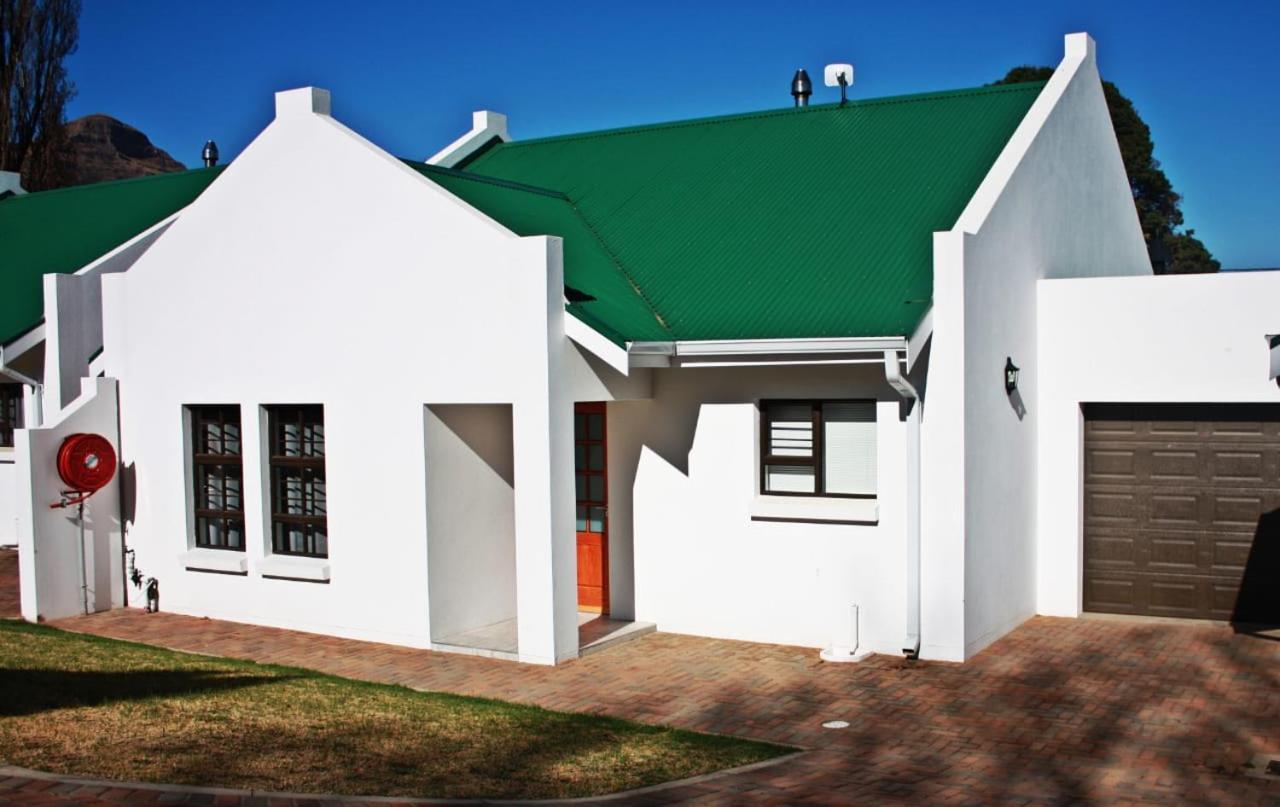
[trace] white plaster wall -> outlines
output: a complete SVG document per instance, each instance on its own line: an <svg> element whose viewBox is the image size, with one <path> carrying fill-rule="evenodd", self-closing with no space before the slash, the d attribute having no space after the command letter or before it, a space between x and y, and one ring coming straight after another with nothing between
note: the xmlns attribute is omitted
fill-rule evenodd
<svg viewBox="0 0 1280 807"><path fill-rule="evenodd" d="M900 419L898 396L885 384L882 363L808 368L693 368L654 370L654 399L610 404L607 411L610 481L611 608L614 614L656 623L660 630L742 640L819 647L829 645L839 624L834 604L861 604L863 646L898 655L905 630L905 425ZM860 398L878 398L878 526L864 526L752 521L758 490L758 400L776 398ZM818 519L828 515L816 504L811 510Z"/></svg>
<svg viewBox="0 0 1280 807"><path fill-rule="evenodd" d="M1257 402L1280 403L1280 389L1269 378L1268 334L1280 333L1280 271L1102 279L1040 280L1037 307L1041 335L1037 359L1043 371L1038 396L1040 413L1038 427L1041 471L1038 482L1038 612L1051 615L1078 616L1082 605L1083 544L1082 513L1083 480L1081 403L1110 402Z"/></svg>
<svg viewBox="0 0 1280 807"><path fill-rule="evenodd" d="M1036 608L1037 389L1045 375L1035 362L1037 340L1061 338L1061 334L1037 332L1036 281L1041 278L1150 274L1150 265L1102 91L1092 40L1081 34L1067 37L1065 57L956 225L963 266L961 281L949 277L938 284L935 349L963 334L963 400L956 400L956 385L931 385L926 417L942 408L963 410L965 448L963 455L964 598L959 606L964 614L964 658L969 657L1031 615ZM1008 397L1002 382L1006 356L1021 367L1018 392ZM955 466L955 455L948 455L933 476ZM957 522L953 519L943 529L953 533ZM962 331L953 327L961 309ZM934 354L935 368L944 357Z"/></svg>
<svg viewBox="0 0 1280 807"><path fill-rule="evenodd" d="M22 616L29 621L64 618L84 612L79 568L80 558L77 546L81 539L76 508L51 509L51 504L61 501L62 482L56 470L56 454L67 436L77 433L95 433L106 437L114 446L118 446L116 382L112 379L85 379L81 394L59 417L40 428L20 430L15 437L17 475L20 595ZM118 472L109 484L90 497L84 507L85 532L83 560L89 592L89 611L98 611L122 605L124 596L121 549L120 476Z"/></svg>
<svg viewBox="0 0 1280 807"><path fill-rule="evenodd" d="M103 346L101 280L102 275L126 271L154 242L167 228L172 220L165 220L74 274L46 274L43 279L46 345L44 354L45 404L51 414L67 405L80 393L80 379L88 375L89 359Z"/></svg>
<svg viewBox="0 0 1280 807"><path fill-rule="evenodd" d="M449 636L517 617L516 600L513 437L510 405L455 405L426 406L425 411L426 502L427 516L431 634L434 642L444 641Z"/></svg>
<svg viewBox="0 0 1280 807"><path fill-rule="evenodd" d="M165 610L425 647L429 638L423 406L427 403L510 403L513 407L522 658L545 662L576 649L575 605L556 589L556 558L572 551L572 532L557 539L556 527L572 524L571 468L556 478L550 460L572 461L571 411L548 394L564 340L559 241L546 238L517 238L327 116L328 94L308 89L277 95L277 118L126 273L103 278L106 373L121 379L125 463L136 478L136 501L128 538L144 571L160 578ZM259 571L270 545L266 530L259 408L274 403L323 403L326 421L330 583L264 579ZM183 466L182 406L201 403L239 403L243 422L248 574L243 577L187 571L179 558L192 542L184 509L189 476Z"/></svg>

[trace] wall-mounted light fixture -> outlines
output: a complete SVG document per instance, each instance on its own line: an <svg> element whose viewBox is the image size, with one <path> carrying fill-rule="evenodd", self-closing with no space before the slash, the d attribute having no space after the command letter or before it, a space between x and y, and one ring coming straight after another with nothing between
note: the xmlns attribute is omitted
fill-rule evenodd
<svg viewBox="0 0 1280 807"><path fill-rule="evenodd" d="M1013 363L1010 357L1007 357L1004 369L1004 384L1007 395L1012 395L1017 388L1018 378L1020 368Z"/></svg>

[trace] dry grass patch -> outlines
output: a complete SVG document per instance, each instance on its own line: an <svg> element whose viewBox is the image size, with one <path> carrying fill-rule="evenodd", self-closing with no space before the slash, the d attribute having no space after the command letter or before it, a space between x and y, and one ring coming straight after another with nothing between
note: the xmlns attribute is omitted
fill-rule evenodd
<svg viewBox="0 0 1280 807"><path fill-rule="evenodd" d="M186 654L9 621L0 622L0 761L40 770L127 780L299 792L430 797L544 798L595 795L648 785L768 759L792 750L768 744L487 700L353 681L302 670Z"/></svg>

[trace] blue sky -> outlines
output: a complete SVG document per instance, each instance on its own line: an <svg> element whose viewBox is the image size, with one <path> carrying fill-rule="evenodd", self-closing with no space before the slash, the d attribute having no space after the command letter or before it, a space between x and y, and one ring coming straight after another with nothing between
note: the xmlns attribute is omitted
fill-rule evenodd
<svg viewBox="0 0 1280 807"><path fill-rule="evenodd" d="M194 166L205 139L216 139L226 160L238 153L271 118L273 91L309 84L332 90L335 116L394 154L424 158L468 128L472 109L488 108L507 113L516 138L786 106L788 80L798 66L818 79L827 62L851 61L856 69L855 98L979 85L997 79L1015 64L1057 64L1065 32L1088 30L1098 42L1101 71L1130 97L1152 129L1158 156L1183 199L1185 218L1226 267L1280 266L1280 48L1280 2L1098 2L880 3L678 2L613 3L457 2L176 2L87 0L82 16L80 49L69 64L79 92L68 114L107 113L138 127L178 160ZM834 100L836 91L818 87L814 101Z"/></svg>

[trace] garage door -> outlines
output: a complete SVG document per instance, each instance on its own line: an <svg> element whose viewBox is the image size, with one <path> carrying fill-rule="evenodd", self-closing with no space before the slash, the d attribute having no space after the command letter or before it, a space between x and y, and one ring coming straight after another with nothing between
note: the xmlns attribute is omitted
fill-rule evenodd
<svg viewBox="0 0 1280 807"><path fill-rule="evenodd" d="M1088 611L1280 624L1280 444L1280 405L1113 405L1085 406L1084 552L1084 609Z"/></svg>

